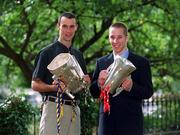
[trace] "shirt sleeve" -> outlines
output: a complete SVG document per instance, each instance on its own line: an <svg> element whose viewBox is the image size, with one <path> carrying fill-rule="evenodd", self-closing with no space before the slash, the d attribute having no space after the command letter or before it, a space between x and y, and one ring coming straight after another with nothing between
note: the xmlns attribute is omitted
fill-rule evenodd
<svg viewBox="0 0 180 135"><path fill-rule="evenodd" d="M43 81L44 81L46 73L48 73L47 64L47 58L45 54L41 53L39 53L36 58L35 61L34 71L32 77L32 79L34 79L38 78L42 80Z"/></svg>

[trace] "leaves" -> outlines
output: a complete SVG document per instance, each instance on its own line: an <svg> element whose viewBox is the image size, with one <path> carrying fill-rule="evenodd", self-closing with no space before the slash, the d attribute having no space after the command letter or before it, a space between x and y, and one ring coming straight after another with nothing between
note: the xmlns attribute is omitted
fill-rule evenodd
<svg viewBox="0 0 180 135"><path fill-rule="evenodd" d="M13 96L11 97L9 97L5 102L0 105L0 130L1 128L0 133L3 134L20 135L28 135L28 126L32 120L33 114L33 109L31 105L27 103L28 102L21 99L23 98Z"/></svg>
<svg viewBox="0 0 180 135"><path fill-rule="evenodd" d="M39 50L51 43L58 37L58 31L56 27L57 19L60 14L65 11L74 12L77 16L79 27L74 40L74 46L82 51L85 56L89 72L92 73L95 67L95 62L96 58L100 57L112 51L108 40L108 27L113 22L122 21L128 25L129 29L129 49L150 59L152 63L153 77L157 74L161 68L156 69L160 63L157 60L166 65L166 69L173 64L175 69L179 63L179 39L180 28L179 17L180 2L175 0L171 1L157 1L153 0L143 1L137 1L135 2L130 0L126 1L106 1L102 0L94 1L80 1L76 2L70 1L60 1L56 0L52 1L51 0L43 1L39 0L35 1L31 1L27 0L23 1L18 0L13 2L7 0L2 2L1 7L2 11L0 19L1 26L0 27L1 34L0 35L0 54L5 55L14 65L19 67L27 79L28 85L31 79L30 75L32 72L33 62ZM172 61L169 66L165 63L165 59ZM169 71L168 74L173 77L175 75ZM177 59L176 63L173 62L173 58ZM10 68L3 64L2 67ZM13 69L10 73L15 75L14 73ZM3 61L4 57L0 57Z"/></svg>
<svg viewBox="0 0 180 135"><path fill-rule="evenodd" d="M179 45L180 41L180 14L180 1L174 0L136 0L138 1L130 0L125 1L121 0L87 0L83 1L45 0L17 0L13 1L9 0L5 0L0 2L0 60L0 83L5 85L13 89L17 87L30 87L31 76L35 57L39 51L57 39L58 35L58 30L56 26L58 16L65 11L73 12L77 17L79 26L73 43L74 47L80 49L84 54L86 60L88 71L92 76L93 71L94 71L96 59L111 52L112 50L108 40L108 29L111 23L119 21L126 23L129 29L129 41L128 46L130 50L138 54L146 57L151 61L154 90L173 91L179 91L180 86L176 84L180 81L180 72L179 68L180 60L180 49ZM91 128L95 122L96 112L98 105L94 106L94 102L89 95L89 104L88 106L81 104L83 116L83 127L89 127L82 131L86 133L91 133ZM10 119L16 115L12 114L6 118ZM90 122L85 121L84 117L88 117ZM20 121L16 121L17 124Z"/></svg>

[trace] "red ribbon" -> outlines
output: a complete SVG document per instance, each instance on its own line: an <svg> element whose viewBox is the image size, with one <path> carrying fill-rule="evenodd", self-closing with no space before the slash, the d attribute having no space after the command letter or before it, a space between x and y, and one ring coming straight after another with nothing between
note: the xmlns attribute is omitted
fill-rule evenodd
<svg viewBox="0 0 180 135"><path fill-rule="evenodd" d="M104 104L104 112L110 112L110 108L109 99L110 85L108 85L103 89L101 89L101 93L99 98L102 100L103 100Z"/></svg>

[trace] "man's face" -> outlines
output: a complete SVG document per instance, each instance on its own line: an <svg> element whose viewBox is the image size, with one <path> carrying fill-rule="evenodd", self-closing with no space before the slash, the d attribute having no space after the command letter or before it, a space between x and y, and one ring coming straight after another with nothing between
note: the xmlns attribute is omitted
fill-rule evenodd
<svg viewBox="0 0 180 135"><path fill-rule="evenodd" d="M116 54L121 53L123 50L127 45L128 39L127 35L124 34L123 28L111 27L109 30L109 41L111 44L112 48Z"/></svg>
<svg viewBox="0 0 180 135"><path fill-rule="evenodd" d="M59 27L59 36L62 43L65 42L71 42L74 36L77 29L77 27L76 20L74 18L70 19L63 16L61 19L61 21L58 27Z"/></svg>

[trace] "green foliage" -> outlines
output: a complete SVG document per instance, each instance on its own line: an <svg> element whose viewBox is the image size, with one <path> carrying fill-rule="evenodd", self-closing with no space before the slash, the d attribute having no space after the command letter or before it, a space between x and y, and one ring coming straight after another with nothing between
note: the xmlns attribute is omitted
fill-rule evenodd
<svg viewBox="0 0 180 135"><path fill-rule="evenodd" d="M4 84L2 85L11 89L15 89L20 86L23 87L28 87L27 84L26 80L23 74L13 61L9 59L8 58L8 61L5 56L1 56L0 54L0 59L2 59L0 69L0 73L4 74L2 75L4 76L0 77L0 80L1 84ZM6 60L2 60L5 59L6 59ZM15 80L17 81L14 81Z"/></svg>
<svg viewBox="0 0 180 135"><path fill-rule="evenodd" d="M86 95L82 93L81 94L81 100L80 104L81 114L81 134L84 135L92 135L93 129L93 128L97 126L98 110L98 106L94 104L96 104L96 102L89 96L91 95Z"/></svg>
<svg viewBox="0 0 180 135"><path fill-rule="evenodd" d="M20 97L19 97L11 96L13 97L9 97L5 102L0 105L0 134L5 135L28 135L28 127L31 122L32 122L33 114L33 107Z"/></svg>
<svg viewBox="0 0 180 135"><path fill-rule="evenodd" d="M108 40L108 27L105 27L112 17L112 22L121 21L127 24L129 28L129 42L128 46L132 52L133 51L140 55L145 56L151 61L154 86L155 90L167 88L164 90L167 91L171 90L174 81L179 81L180 73L178 66L180 62L180 49L179 45L180 39L180 25L179 20L180 2L175 0L163 1L162 0L156 1L152 0L146 1L121 1L112 0L108 1L104 0L80 1L62 1L56 0L50 1L34 0L14 1L7 0L1 1L0 32L1 30L0 39L0 54L4 55L0 58L1 62L0 69L2 69L0 72L0 82L6 82L13 87L21 86L30 86L29 82L23 78L30 80L33 67L34 60L39 50L51 43L58 37L58 30L56 27L57 19L60 14L65 11L73 12L77 15L79 27L74 40L74 46L82 51L83 51L86 61L89 74L94 71L96 59L111 52L112 50ZM164 87L164 84L168 84L168 87ZM9 77L13 80L9 82ZM22 78L21 82L18 78ZM15 84L12 82L20 82ZM13 53L17 55L16 57Z"/></svg>
<svg viewBox="0 0 180 135"><path fill-rule="evenodd" d="M180 80L180 71L179 67L180 61L180 33L180 14L180 1L174 0L135 0L137 1L130 0L126 1L122 0L97 0L83 1L45 0L47 1L39 0L17 0L13 1L9 0L0 0L0 7L1 11L0 16L0 83L15 90L18 87L30 87L30 83L35 57L40 50L54 41L58 36L58 30L56 26L58 16L65 11L69 11L75 13L78 19L78 30L73 42L75 48L80 49L84 54L87 65L88 72L92 74L95 67L95 63L98 58L111 52L112 50L108 40L108 28L107 24L119 21L126 23L129 29L129 41L128 46L130 50L140 55L147 57L151 61L154 90L171 91L176 92L180 91L180 85L178 85ZM83 132L90 134L96 119L98 105L89 97L88 105L83 104L81 105L82 113L82 122Z"/></svg>

